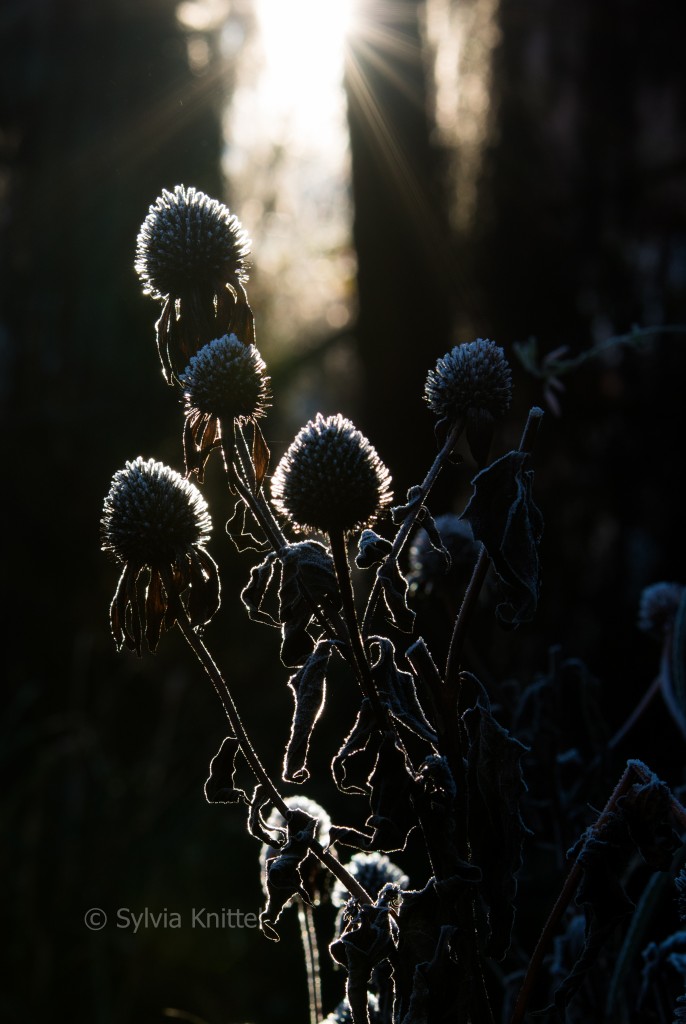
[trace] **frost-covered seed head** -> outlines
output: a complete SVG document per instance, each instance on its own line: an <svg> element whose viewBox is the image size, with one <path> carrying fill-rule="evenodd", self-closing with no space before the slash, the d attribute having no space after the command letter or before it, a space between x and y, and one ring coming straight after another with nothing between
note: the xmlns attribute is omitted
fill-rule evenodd
<svg viewBox="0 0 686 1024"><path fill-rule="evenodd" d="M684 586L674 582L658 582L647 587L642 591L639 602L638 617L638 627L641 631L660 639L671 629L684 591Z"/></svg>
<svg viewBox="0 0 686 1024"><path fill-rule="evenodd" d="M194 547L203 547L209 538L212 526L207 504L199 490L175 471L160 462L151 459L146 461L139 457L114 474L109 492L105 500L101 523L102 533L102 550L111 552L119 562L153 565L172 562L180 555Z"/></svg>
<svg viewBox="0 0 686 1024"><path fill-rule="evenodd" d="M352 532L370 524L385 510L392 500L390 475L374 448L349 420L338 414L327 418L318 413L314 421L310 421L301 429L278 465L272 480L271 491L277 509L300 531Z"/></svg>
<svg viewBox="0 0 686 1024"><path fill-rule="evenodd" d="M172 192L165 190L150 208L138 234L135 267L145 292L157 300L171 296L179 296L190 289L210 285L218 282L247 281L246 259L250 249L250 239L238 220L225 205L194 188L177 185Z"/></svg>
<svg viewBox="0 0 686 1024"><path fill-rule="evenodd" d="M360 852L353 855L346 869L374 900L385 884L392 883L402 889L408 888L409 878L386 855L375 852L368 853ZM338 907L345 906L351 894L337 878L332 893L332 903Z"/></svg>
<svg viewBox="0 0 686 1024"><path fill-rule="evenodd" d="M202 413L228 420L244 421L257 418L265 414L269 392L269 379L266 373L266 366L255 345L245 345L233 334L228 334L205 345L191 360L180 380L184 388L184 399L188 409L196 409Z"/></svg>
<svg viewBox="0 0 686 1024"><path fill-rule="evenodd" d="M430 408L440 418L456 421L471 411L487 411L496 419L502 417L510 406L512 394L512 374L503 350L492 341L485 339L478 339L472 342L458 345L437 362L436 367L428 373L425 388L425 398Z"/></svg>

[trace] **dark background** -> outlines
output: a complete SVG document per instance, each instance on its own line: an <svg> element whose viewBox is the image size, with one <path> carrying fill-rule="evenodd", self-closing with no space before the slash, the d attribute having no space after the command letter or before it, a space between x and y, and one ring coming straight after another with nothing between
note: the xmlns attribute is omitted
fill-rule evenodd
<svg viewBox="0 0 686 1024"><path fill-rule="evenodd" d="M138 453L180 465L180 417L177 396L162 383L154 342L155 306L141 295L132 264L137 229L159 189L184 180L240 209L241 196L226 196L219 168L221 94L186 68L186 46L169 0L5 0L0 17L0 342L4 462L2 795L3 1020L146 1024L164 1019L168 1008L210 1023L291 1021L307 1013L294 912L284 918L280 947L250 930L116 929L116 908L188 913L190 908L260 910L256 844L246 837L241 813L203 802L207 766L225 733L216 698L178 635L165 636L156 657L115 653L106 618L118 571L99 551L99 517L113 472ZM531 403L543 403L542 387L517 361L512 343L536 336L544 353L568 344L572 355L610 334L641 326L686 324L686 99L683 58L685 9L646 1L502 2L497 13L501 34L494 58L489 140L471 228L451 229L456 154L437 147L423 97L429 93L420 62L397 56L400 77L413 85L413 102L369 61L368 81L418 184L414 208L403 199L353 96L350 111L359 303L355 341L360 370L359 388L341 411L356 418L393 472L398 498L424 474L435 449L432 422L421 397L426 370L456 342L491 336L504 346L513 365L517 400L496 441L500 452L515 444ZM561 418L548 411L536 455L536 497L545 517L542 596L538 620L484 652L494 676L530 678L544 669L551 644L584 661L601 682L602 708L611 731L619 726L656 673L658 650L634 625L641 588L662 579L684 582L683 508L686 335L672 333L591 361L567 376ZM224 604L207 634L268 765L277 773L292 706L272 632L249 622L237 598L252 563L234 554L216 513L212 552L223 567ZM617 754L645 759L671 786L683 782L683 740L658 699ZM342 679L315 743L312 795L335 813L348 813L322 775L334 742L347 730L350 702ZM436 489L433 510L462 507L473 466L450 471ZM414 49L423 5L399 0L367 16L393 19ZM111 921L101 933L88 932L82 918L89 907L103 907ZM340 979L326 977L328 1007L338 998ZM222 500L221 480L209 473L208 496Z"/></svg>

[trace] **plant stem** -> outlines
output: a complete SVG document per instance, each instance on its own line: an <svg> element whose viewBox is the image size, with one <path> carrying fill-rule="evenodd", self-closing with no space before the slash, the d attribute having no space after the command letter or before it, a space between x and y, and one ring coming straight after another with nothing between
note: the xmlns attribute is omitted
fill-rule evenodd
<svg viewBox="0 0 686 1024"><path fill-rule="evenodd" d="M316 933L312 908L301 900L298 900L298 916L307 976L309 1011L310 1024L319 1024L323 1014L322 1005L321 985L319 971L319 956Z"/></svg>
<svg viewBox="0 0 686 1024"><path fill-rule="evenodd" d="M618 746L631 729L641 717L643 713L650 703L655 695L659 692L661 683L661 677L659 674L644 693L632 711L620 727L611 738L608 743L608 749L611 750Z"/></svg>
<svg viewBox="0 0 686 1024"><path fill-rule="evenodd" d="M177 599L174 609L177 623L183 635L209 677L221 701L234 734L238 740L240 748L256 779L269 794L273 804L287 821L291 819L291 809L280 794L260 760L245 730L229 688L206 646L191 624L182 601ZM311 850L345 887L350 893L362 903L370 904L374 902L366 891L332 854L325 850L317 840L313 839L308 844Z"/></svg>
<svg viewBox="0 0 686 1024"><path fill-rule="evenodd" d="M420 487L421 495L414 509L406 518L401 525L393 542L392 550L386 558L397 558L402 550L414 525L421 508L446 460L450 457L464 429L464 419L454 424ZM377 576L372 587L363 618L361 630L363 636L367 635L369 631L371 620L374 614L380 593L381 585Z"/></svg>
<svg viewBox="0 0 686 1024"><path fill-rule="evenodd" d="M345 621L357 676L364 695L370 702L380 728L389 731L395 731L386 708L381 702L374 685L368 660L364 649L356 612L345 540L343 531L330 531L329 539L336 576L342 601L343 615Z"/></svg>
<svg viewBox="0 0 686 1024"><path fill-rule="evenodd" d="M490 566L490 559L484 546L482 545L468 586L463 599L455 624L449 650L445 673L445 683L453 692L458 690L462 655L468 624L475 609L479 594L484 583ZM532 452L543 414L543 410L534 405L529 412L526 424L523 431L518 450L522 452Z"/></svg>

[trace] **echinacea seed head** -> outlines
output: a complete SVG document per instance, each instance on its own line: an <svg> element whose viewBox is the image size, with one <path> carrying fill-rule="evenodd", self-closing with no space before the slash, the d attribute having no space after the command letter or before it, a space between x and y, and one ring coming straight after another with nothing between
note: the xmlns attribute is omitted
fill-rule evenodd
<svg viewBox="0 0 686 1024"><path fill-rule="evenodd" d="M638 627L641 631L661 640L672 627L684 591L684 586L675 582L658 582L644 588L640 596L637 621Z"/></svg>
<svg viewBox="0 0 686 1024"><path fill-rule="evenodd" d="M403 890L409 886L409 879L400 868L385 855L377 852L359 852L354 854L349 862L345 865L346 869L352 876L369 894L373 899L377 897L383 886L390 883L396 885ZM350 894L341 881L337 879L333 888L331 898L334 905L342 908L348 901Z"/></svg>
<svg viewBox="0 0 686 1024"><path fill-rule="evenodd" d="M250 250L250 239L238 220L225 205L194 188L177 185L171 193L165 189L151 207L138 233L135 266L145 293L156 299L165 299L169 296L179 296L191 289L206 287L216 282L247 281L246 259Z"/></svg>
<svg viewBox="0 0 686 1024"><path fill-rule="evenodd" d="M105 500L101 523L102 549L111 552L118 562L152 566L172 563L180 556L194 548L202 548L209 538L212 526L206 501L198 489L178 473L160 462L139 457L114 474L109 492Z"/></svg>
<svg viewBox="0 0 686 1024"><path fill-rule="evenodd" d="M512 393L512 374L502 348L489 339L478 339L472 342L458 345L437 361L436 367L428 372L425 388L425 398L432 411L440 418L454 422L474 411L486 411L496 419L501 418L507 411L511 403Z"/></svg>
<svg viewBox="0 0 686 1024"><path fill-rule="evenodd" d="M349 420L338 414L327 417L317 414L315 420L308 422L299 432L278 465L271 483L272 496L277 510L289 520L294 528L303 532L318 531L323 533L354 532L373 522L391 503L390 474L373 447Z"/></svg>
<svg viewBox="0 0 686 1024"><path fill-rule="evenodd" d="M244 345L235 334L228 334L205 345L191 360L180 380L184 390L184 399L188 409L195 409L204 414L241 422L258 418L265 414L269 395L269 382L264 361L254 345Z"/></svg>

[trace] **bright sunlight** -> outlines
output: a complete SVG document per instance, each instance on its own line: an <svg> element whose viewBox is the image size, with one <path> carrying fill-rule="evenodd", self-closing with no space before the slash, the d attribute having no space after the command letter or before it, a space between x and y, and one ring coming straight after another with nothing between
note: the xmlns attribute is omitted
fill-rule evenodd
<svg viewBox="0 0 686 1024"><path fill-rule="evenodd" d="M263 55L262 94L276 121L285 121L287 130L301 142L312 141L317 148L327 144L327 122L331 116L332 99L340 94L343 70L343 54L346 35L350 28L354 0L256 0L256 13L260 28Z"/></svg>

